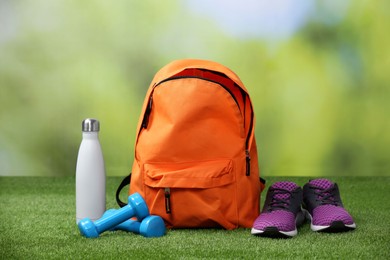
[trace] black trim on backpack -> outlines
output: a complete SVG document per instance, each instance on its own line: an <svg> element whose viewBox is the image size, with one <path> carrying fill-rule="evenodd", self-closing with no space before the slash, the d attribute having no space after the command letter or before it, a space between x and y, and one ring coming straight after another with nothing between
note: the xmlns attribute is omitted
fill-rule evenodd
<svg viewBox="0 0 390 260"><path fill-rule="evenodd" d="M119 197L120 193L124 187L125 187L130 184L131 180L131 172L129 175L124 178L117 189L116 194L116 200L119 206L122 207L126 206L128 204L123 202L122 202Z"/></svg>
<svg viewBox="0 0 390 260"><path fill-rule="evenodd" d="M235 96L230 90L230 89L220 82L216 81L206 78L199 76L175 76L168 78L161 81L155 85L155 87L159 86L159 85L168 81L182 79L188 79L192 78L206 81L211 82L220 86L224 89L230 94L232 98L235 102L239 110L241 111L241 107L240 107L238 102ZM209 71L212 73L215 71ZM226 78L229 79L231 78Z"/></svg>

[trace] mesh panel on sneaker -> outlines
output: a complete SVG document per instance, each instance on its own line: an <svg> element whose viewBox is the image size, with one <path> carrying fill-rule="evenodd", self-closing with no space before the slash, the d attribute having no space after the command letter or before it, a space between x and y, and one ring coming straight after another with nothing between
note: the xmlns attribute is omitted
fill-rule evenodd
<svg viewBox="0 0 390 260"><path fill-rule="evenodd" d="M279 210L268 213L263 213L258 217L254 223L253 227L259 230L263 230L268 227L277 227L279 231L291 231L295 229L295 217L293 213L288 211L282 210Z"/></svg>
<svg viewBox="0 0 390 260"><path fill-rule="evenodd" d="M316 179L309 182L309 183L311 186L323 189L327 189L333 186L333 183L330 181L326 179Z"/></svg>
<svg viewBox="0 0 390 260"><path fill-rule="evenodd" d="M299 187L298 185L292 182L284 181L282 182L277 182L271 186L271 187L279 189L286 189L284 190L292 191Z"/></svg>
<svg viewBox="0 0 390 260"><path fill-rule="evenodd" d="M338 206L330 205L323 205L316 207L313 211L313 223L314 225L327 226L332 224L333 222L338 221L342 221L344 224L349 225L353 224L354 222L352 218L348 212L343 208Z"/></svg>
<svg viewBox="0 0 390 260"><path fill-rule="evenodd" d="M329 189L333 187L334 185L330 180L324 179L317 179L310 181L309 184L316 189L316 192L321 192L321 191ZM326 196L330 195L329 200L335 200L330 192L324 192L320 195L318 195L318 198L321 199L325 196Z"/></svg>
<svg viewBox="0 0 390 260"><path fill-rule="evenodd" d="M280 189L290 191L292 191L299 187L298 185L292 182L289 182L286 181L282 182L277 182L271 186L272 188L276 189ZM290 195L286 193L287 194L277 194L276 193L275 198L282 199L287 199L291 196Z"/></svg>

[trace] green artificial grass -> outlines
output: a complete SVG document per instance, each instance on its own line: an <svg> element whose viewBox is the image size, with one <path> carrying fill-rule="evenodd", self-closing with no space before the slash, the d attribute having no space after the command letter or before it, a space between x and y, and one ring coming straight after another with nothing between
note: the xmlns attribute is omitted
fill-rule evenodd
<svg viewBox="0 0 390 260"><path fill-rule="evenodd" d="M388 198L390 187L390 177L332 177L339 185L343 202L357 224L357 229L351 232L330 234L311 232L308 222L299 229L298 236L291 239L276 239L256 237L250 234L250 229L239 229L231 231L217 229L169 230L165 236L160 238L145 238L139 235L120 231L103 233L98 239L88 239L81 236L75 222L75 179L71 177L63 178L33 177L0 177L0 259L151 259L173 259L206 258L235 259L239 258L250 259L260 258L267 259L273 258L288 259L357 259L390 259L390 225L389 221L390 205ZM114 195L121 178L110 176L107 180L107 208L117 208ZM293 181L303 186L308 177L268 177L267 186L276 181L285 180ZM263 202L266 193L266 189L263 193Z"/></svg>

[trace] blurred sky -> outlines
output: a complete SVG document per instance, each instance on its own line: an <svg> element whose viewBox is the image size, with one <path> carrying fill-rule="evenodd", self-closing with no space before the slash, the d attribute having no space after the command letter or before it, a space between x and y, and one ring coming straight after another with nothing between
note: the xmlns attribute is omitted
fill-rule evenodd
<svg viewBox="0 0 390 260"><path fill-rule="evenodd" d="M206 16L215 20L224 31L232 36L244 39L255 38L271 41L282 41L291 36L305 24L315 11L317 6L315 1L307 0L244 0L240 1L232 0L215 0L211 1L205 0L187 0L188 7L192 12ZM324 15L315 17L327 23L336 23L342 19L347 9L349 1L345 0L340 1L336 0L330 0L321 2L321 10Z"/></svg>

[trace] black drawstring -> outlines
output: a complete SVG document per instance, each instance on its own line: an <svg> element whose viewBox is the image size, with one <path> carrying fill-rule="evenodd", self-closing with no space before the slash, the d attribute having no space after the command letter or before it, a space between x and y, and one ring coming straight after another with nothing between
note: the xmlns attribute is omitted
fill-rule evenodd
<svg viewBox="0 0 390 260"><path fill-rule="evenodd" d="M130 184L131 180L131 172L129 175L124 178L117 189L116 194L116 200L119 206L122 207L126 206L128 204L123 202L122 202L119 197L120 193L124 187Z"/></svg>

